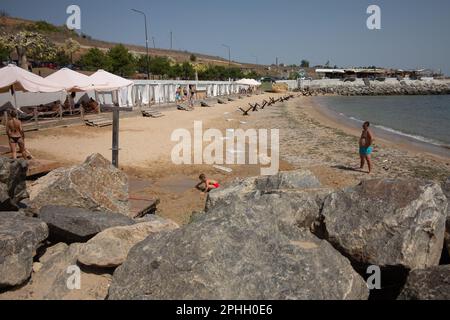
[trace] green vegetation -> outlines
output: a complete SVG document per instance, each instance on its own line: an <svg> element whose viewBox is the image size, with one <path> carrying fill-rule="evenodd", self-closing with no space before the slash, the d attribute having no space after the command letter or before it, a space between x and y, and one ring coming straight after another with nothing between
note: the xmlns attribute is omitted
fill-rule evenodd
<svg viewBox="0 0 450 320"><path fill-rule="evenodd" d="M38 21L34 23L26 26L26 30L28 31L44 33L60 32L62 30L56 26L45 21Z"/></svg>
<svg viewBox="0 0 450 320"><path fill-rule="evenodd" d="M105 69L105 70L109 69L109 61L108 57L104 52L97 48L90 48L87 53L82 56L78 63L82 68L83 70L90 71L96 71L99 69Z"/></svg>
<svg viewBox="0 0 450 320"><path fill-rule="evenodd" d="M123 77L129 77L136 73L136 61L133 55L129 52L127 48L120 44L110 49L107 54L108 66L109 71L115 74L119 75Z"/></svg>
<svg viewBox="0 0 450 320"><path fill-rule="evenodd" d="M0 61L4 61L9 60L9 57L11 50L4 46L1 46L0 44Z"/></svg>
<svg viewBox="0 0 450 320"><path fill-rule="evenodd" d="M302 60L301 63L300 67L301 66L303 68L309 68L310 66L310 62L307 60Z"/></svg>

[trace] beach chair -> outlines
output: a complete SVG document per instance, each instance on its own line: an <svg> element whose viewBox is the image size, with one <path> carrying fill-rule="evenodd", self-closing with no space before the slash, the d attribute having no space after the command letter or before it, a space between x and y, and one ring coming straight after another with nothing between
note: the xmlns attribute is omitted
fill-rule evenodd
<svg viewBox="0 0 450 320"><path fill-rule="evenodd" d="M218 104L227 104L227 102L223 101L225 100L219 99L218 100Z"/></svg>
<svg viewBox="0 0 450 320"><path fill-rule="evenodd" d="M146 109L142 110L141 110L143 117L150 118L160 118L166 116L160 112L156 110Z"/></svg>
<svg viewBox="0 0 450 320"><path fill-rule="evenodd" d="M193 109L189 107L182 105L177 105L177 110L184 111L193 111Z"/></svg>
<svg viewBox="0 0 450 320"><path fill-rule="evenodd" d="M207 103L203 101L200 102L201 107L213 107Z"/></svg>

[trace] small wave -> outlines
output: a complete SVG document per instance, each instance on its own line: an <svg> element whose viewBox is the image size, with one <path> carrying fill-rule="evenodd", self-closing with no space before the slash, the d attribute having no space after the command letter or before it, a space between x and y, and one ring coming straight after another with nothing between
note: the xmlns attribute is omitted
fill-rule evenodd
<svg viewBox="0 0 450 320"><path fill-rule="evenodd" d="M450 146L449 146L442 142L432 139L417 135L405 133L401 131L380 125L375 125L375 127L394 134L410 138L423 142L446 148L450 148Z"/></svg>
<svg viewBox="0 0 450 320"><path fill-rule="evenodd" d="M419 135L409 134L392 128L381 125L374 125L374 127L378 128L385 131L398 135L405 137L410 138L423 142L441 147L448 149L450 149L450 145L448 145L440 141L424 137ZM360 119L351 116L347 118L360 123L364 123L364 121Z"/></svg>

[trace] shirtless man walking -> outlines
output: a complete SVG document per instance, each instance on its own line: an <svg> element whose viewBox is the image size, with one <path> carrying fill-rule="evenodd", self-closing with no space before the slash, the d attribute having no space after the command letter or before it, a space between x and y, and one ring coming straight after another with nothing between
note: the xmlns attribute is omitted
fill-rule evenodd
<svg viewBox="0 0 450 320"><path fill-rule="evenodd" d="M361 163L360 169L363 170L365 165L365 162L367 162L369 171L369 175L372 171L372 166L371 155L373 151L373 147L372 147L374 140L373 133L369 130L370 124L369 122L365 122L363 126L363 131L359 142Z"/></svg>
<svg viewBox="0 0 450 320"><path fill-rule="evenodd" d="M17 112L11 109L10 114L11 119L7 122L7 133L9 140L10 147L13 159L17 159L17 145L18 145L23 158L26 159L32 159L31 155L28 152L25 147L24 138L24 134L22 126L21 121L17 119Z"/></svg>

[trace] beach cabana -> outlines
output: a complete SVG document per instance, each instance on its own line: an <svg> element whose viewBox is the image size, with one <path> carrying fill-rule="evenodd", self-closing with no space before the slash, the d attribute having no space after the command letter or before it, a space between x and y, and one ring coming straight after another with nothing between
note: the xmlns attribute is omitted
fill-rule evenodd
<svg viewBox="0 0 450 320"><path fill-rule="evenodd" d="M46 77L46 79L59 84L63 86L67 92L81 92L90 91L94 90L94 84L92 79L88 76L72 70L67 68L64 68ZM106 83L103 84L106 85Z"/></svg>
<svg viewBox="0 0 450 320"><path fill-rule="evenodd" d="M235 83L239 85L256 86L260 86L261 84L261 83L253 79L242 79L238 81Z"/></svg>
<svg viewBox="0 0 450 320"><path fill-rule="evenodd" d="M102 93L104 102L105 102L104 95L106 93L111 93L113 97L115 92L117 92L117 102L120 107L124 107L128 106L132 104L131 97L131 88L135 82L121 77L108 72L104 70L100 70L90 76L91 82L92 80L94 90L99 93Z"/></svg>
<svg viewBox="0 0 450 320"><path fill-rule="evenodd" d="M65 93L65 88L59 84L41 77L16 66L11 64L0 69L0 93L4 93L11 92L14 102L14 108L18 108L16 92L19 91L37 93L53 93L58 92Z"/></svg>

